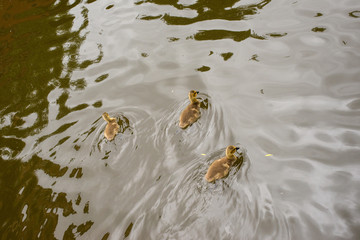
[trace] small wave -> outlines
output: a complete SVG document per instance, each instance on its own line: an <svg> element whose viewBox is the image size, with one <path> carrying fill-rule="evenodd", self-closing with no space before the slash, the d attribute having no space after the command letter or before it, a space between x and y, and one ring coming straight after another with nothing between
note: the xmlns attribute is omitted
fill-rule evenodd
<svg viewBox="0 0 360 240"><path fill-rule="evenodd" d="M175 104L163 112L163 117L158 120L156 124L157 128L153 138L156 148L159 149L163 146L167 149L171 149L177 153L179 157L184 154L189 153L195 150L206 149L206 145L219 140L225 134L224 131L225 127L221 108L216 108L212 105L210 96L201 92L199 95L201 116L199 120L187 128L186 129L182 129L178 126L180 113L187 105L189 100L185 100L180 103Z"/></svg>
<svg viewBox="0 0 360 240"><path fill-rule="evenodd" d="M90 157L94 154L99 154L98 157L103 160L106 160L110 158L114 158L113 162L121 159L121 154L135 151L138 146L137 142L138 136L147 133L147 129L142 126L149 124L154 124L152 119L149 114L144 111L137 108L122 108L120 109L115 109L108 114L115 117L120 127L119 132L114 139L115 140L110 141L106 140L103 134L106 124L107 123L100 118L96 119L88 131L84 132L88 135L94 132L94 136L92 138L91 149L89 153ZM144 123L150 120L150 123ZM82 140L85 141L86 138Z"/></svg>

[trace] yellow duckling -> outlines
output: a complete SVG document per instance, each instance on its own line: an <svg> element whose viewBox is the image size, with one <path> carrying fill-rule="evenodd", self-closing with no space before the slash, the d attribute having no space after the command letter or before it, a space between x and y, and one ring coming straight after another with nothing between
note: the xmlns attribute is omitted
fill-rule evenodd
<svg viewBox="0 0 360 240"><path fill-rule="evenodd" d="M119 126L116 121L116 118L111 118L107 112L104 112L102 115L103 119L109 123L107 124L104 132L104 136L110 141L115 137L119 130Z"/></svg>
<svg viewBox="0 0 360 240"><path fill-rule="evenodd" d="M195 122L200 118L200 103L196 97L199 92L194 90L191 90L188 95L191 103L183 110L180 116L179 123L180 128L184 129Z"/></svg>
<svg viewBox="0 0 360 240"><path fill-rule="evenodd" d="M230 168L237 158L236 159L235 152L240 148L231 145L226 148L226 156L220 159L214 161L210 166L205 176L205 179L209 182L214 182L214 181L227 176L229 172Z"/></svg>

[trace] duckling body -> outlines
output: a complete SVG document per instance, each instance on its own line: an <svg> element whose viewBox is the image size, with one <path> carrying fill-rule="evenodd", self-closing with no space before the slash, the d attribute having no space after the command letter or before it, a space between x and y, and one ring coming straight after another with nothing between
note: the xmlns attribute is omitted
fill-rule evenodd
<svg viewBox="0 0 360 240"><path fill-rule="evenodd" d="M105 129L104 134L104 135L110 142L115 137L119 130L119 126L116 121L116 118L111 118L108 113L107 114L106 112L102 114L103 119L108 122Z"/></svg>
<svg viewBox="0 0 360 240"><path fill-rule="evenodd" d="M199 92L197 91L191 90L188 95L191 103L183 110L180 116L179 120L179 124L180 128L184 129L195 122L199 119L201 115L200 112L200 103L196 98L196 97Z"/></svg>
<svg viewBox="0 0 360 240"><path fill-rule="evenodd" d="M220 159L214 161L210 166L205 176L205 179L209 182L214 182L214 181L225 177L228 175L230 168L236 160L237 159L235 155L236 150L240 148L231 145L227 147L226 152L226 156Z"/></svg>

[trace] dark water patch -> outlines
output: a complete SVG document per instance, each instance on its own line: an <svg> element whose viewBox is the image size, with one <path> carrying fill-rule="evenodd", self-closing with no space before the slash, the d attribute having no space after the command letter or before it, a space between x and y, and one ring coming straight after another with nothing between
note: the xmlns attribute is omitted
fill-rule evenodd
<svg viewBox="0 0 360 240"><path fill-rule="evenodd" d="M66 103L69 98L69 94L68 92L64 92L57 100L57 104L59 105L59 111L57 116L56 117L57 121L58 120L73 112L82 110L88 107L89 105L85 103L80 104L74 107L70 107L66 106Z"/></svg>
<svg viewBox="0 0 360 240"><path fill-rule="evenodd" d="M66 25L72 24L73 20L74 22L75 16L64 16L63 18L59 19L54 19L54 20L50 22L51 26L55 27L53 28L62 27L62 25L64 25L63 27L66 27Z"/></svg>
<svg viewBox="0 0 360 240"><path fill-rule="evenodd" d="M31 2L28 2L20 4L15 2L7 1L2 2L0 10L6 10L6 17L4 17L2 23L7 27L14 24L20 24L26 21L36 21L39 19L53 15L62 11L67 11L72 8L76 7L81 1L79 0L73 1L72 5L66 1L60 2L56 5L51 5L55 2L48 0L50 1L43 1L32 4Z"/></svg>
<svg viewBox="0 0 360 240"><path fill-rule="evenodd" d="M251 35L252 38L260 40L266 40L266 37L259 35L254 32L252 32Z"/></svg>
<svg viewBox="0 0 360 240"><path fill-rule="evenodd" d="M261 9L272 1L266 0L256 4L251 4L240 6L234 6L239 0L234 0L218 2L214 1L200 0L195 3L186 5L179 4L178 1L167 1L165 2L161 0L146 0L136 2L137 6L146 3L151 3L159 5L168 5L172 6L176 9L181 10L193 10L197 12L197 16L193 18L183 17L177 16L173 16L167 13L162 15L155 16L143 16L139 19L146 20L151 20L161 18L166 24L171 25L187 25L192 24L198 22L209 20L219 19L231 21L238 21L246 19L249 16L257 14L259 9Z"/></svg>
<svg viewBox="0 0 360 240"><path fill-rule="evenodd" d="M75 202L76 205L79 205L81 202L81 196L79 193L78 196Z"/></svg>
<svg viewBox="0 0 360 240"><path fill-rule="evenodd" d="M97 130L98 126L99 125L97 125L102 118L103 117L100 117L94 121L91 125L89 129L80 134L81 138L81 142L85 142L89 136ZM78 139L75 139L73 143L79 142L80 138L76 138Z"/></svg>
<svg viewBox="0 0 360 240"><path fill-rule="evenodd" d="M96 63L98 63L102 60L103 56L102 45L100 44L98 44L98 48L99 52L98 57L93 60L85 60L82 62L77 64L79 69L84 69Z"/></svg>
<svg viewBox="0 0 360 240"><path fill-rule="evenodd" d="M26 143L19 139L11 137L6 137L0 136L0 154L3 159L12 159L16 157L24 148Z"/></svg>
<svg viewBox="0 0 360 240"><path fill-rule="evenodd" d="M101 100L98 101L92 104L93 107L97 108L101 108L103 104Z"/></svg>
<svg viewBox="0 0 360 240"><path fill-rule="evenodd" d="M125 116L124 115L120 115L118 118L118 123L120 127L119 129L119 133L125 133L125 131L130 131L132 135L133 134L131 124L130 125L130 120Z"/></svg>
<svg viewBox="0 0 360 240"><path fill-rule="evenodd" d="M125 239L130 235L133 225L133 223L131 222L126 229L124 235L124 239Z"/></svg>
<svg viewBox="0 0 360 240"><path fill-rule="evenodd" d="M198 41L215 40L227 39L231 39L237 42L243 41L251 36L251 30L243 31L232 31L217 29L219 30L202 30L190 37L188 37Z"/></svg>
<svg viewBox="0 0 360 240"><path fill-rule="evenodd" d="M73 177L77 178L81 178L83 176L82 169L83 168L74 168L71 173L70 172L69 178L73 178Z"/></svg>
<svg viewBox="0 0 360 240"><path fill-rule="evenodd" d="M283 37L287 35L287 33L267 33L269 34L265 34L271 37L276 38Z"/></svg>
<svg viewBox="0 0 360 240"><path fill-rule="evenodd" d="M67 141L70 137L71 136L67 136L59 140L57 144L53 147L48 150L50 151L54 150L53 149Z"/></svg>
<svg viewBox="0 0 360 240"><path fill-rule="evenodd" d="M155 16L139 16L138 19L143 20L152 20L159 19L163 16L162 15L159 15Z"/></svg>
<svg viewBox="0 0 360 240"><path fill-rule="evenodd" d="M37 156L33 156L28 162L24 162L13 159L9 161L0 160L0 164L2 171L0 172L1 198L0 217L2 224L0 228L0 234L7 239L34 239L39 238L53 239L56 226L58 222L58 218L57 209L62 209L64 217L71 214L75 214L75 210L73 209L71 200L67 200L66 193L56 193L48 188L43 188L38 185L38 179L35 174L35 170L42 170L49 176L58 178L64 175L67 171L68 167L63 167L50 161L41 159ZM27 209L24 216L23 209Z"/></svg>
<svg viewBox="0 0 360 240"><path fill-rule="evenodd" d="M110 234L108 231L106 234L105 233L101 240L107 240L109 238Z"/></svg>
<svg viewBox="0 0 360 240"><path fill-rule="evenodd" d="M327 29L324 27L314 27L316 28L312 28L311 31L316 32L323 32Z"/></svg>
<svg viewBox="0 0 360 240"><path fill-rule="evenodd" d="M80 235L80 236L82 235L89 230L94 223L93 221L87 221L87 222L82 224L77 227L77 231Z"/></svg>
<svg viewBox="0 0 360 240"><path fill-rule="evenodd" d="M86 82L84 78L76 80L73 81L70 81L70 85L74 91L80 90L84 90L87 84L86 83Z"/></svg>
<svg viewBox="0 0 360 240"><path fill-rule="evenodd" d="M109 74L104 74L100 76L94 81L96 82L99 83L97 82L102 82L103 81L109 77Z"/></svg>
<svg viewBox="0 0 360 240"><path fill-rule="evenodd" d="M355 18L360 18L360 11L356 10L357 11L353 11L349 13L349 16Z"/></svg>
<svg viewBox="0 0 360 240"><path fill-rule="evenodd" d="M172 37L170 37L168 38L170 42L174 42L180 40L180 38Z"/></svg>
<svg viewBox="0 0 360 240"><path fill-rule="evenodd" d="M93 221L88 221L84 223L79 225L72 224L68 227L63 236L63 239L69 239L74 240L78 238L78 237L82 235L89 230L94 223Z"/></svg>
<svg viewBox="0 0 360 240"><path fill-rule="evenodd" d="M11 126L14 127L22 126L25 122L18 114L14 114L11 119Z"/></svg>
<svg viewBox="0 0 360 240"><path fill-rule="evenodd" d="M112 8L113 7L115 6L112 4L110 6L109 4L106 8L106 10L108 10Z"/></svg>
<svg viewBox="0 0 360 240"><path fill-rule="evenodd" d="M38 144L42 142L52 136L57 135L64 132L72 126L78 122L79 121L74 121L76 122L72 122L70 123L64 124L58 128L58 129L51 133L46 135L41 136L37 141L37 145Z"/></svg>
<svg viewBox="0 0 360 240"><path fill-rule="evenodd" d="M57 152L55 151L48 156L50 157L54 157L55 160L56 158L56 156Z"/></svg>
<svg viewBox="0 0 360 240"><path fill-rule="evenodd" d="M83 8L81 14L83 18L78 29L72 30L74 23L75 16L66 12L79 5L80 1L62 1L53 6L53 1L44 1L36 5L29 5L21 3L11 2L6 9L8 16L6 23L7 32L5 36L7 42L1 50L4 60L0 67L1 77L0 99L2 110L1 116L5 116L9 113L14 112L17 117L21 119L32 114L36 117L31 125L21 129L11 129L11 135L14 135L14 130L18 132L15 136L22 138L38 133L41 129L48 125L48 109L49 103L47 97L52 90L57 86L72 87L76 90L82 90L86 87L86 83L84 79L71 81L69 77L60 77L60 75L67 76L71 76L71 67L85 67L81 63L77 63L76 57L79 53L78 51L85 38L79 36L81 31L88 26L87 8ZM78 110L83 109L88 106L83 104L73 109L62 108L66 111L62 115L65 115L73 110ZM62 60L67 58L72 59L68 63L69 68L64 71ZM0 129L4 136L9 134L5 132L10 128L5 127ZM14 124L13 127L22 126L18 124ZM66 101L66 93L62 98ZM101 57L92 62L98 62ZM71 47L66 49L66 45ZM60 11L60 15L56 16Z"/></svg>
<svg viewBox="0 0 360 240"><path fill-rule="evenodd" d="M0 148L0 155L2 159L7 160L8 160L14 155L11 149L6 147L2 147L4 148Z"/></svg>
<svg viewBox="0 0 360 240"><path fill-rule="evenodd" d="M229 53L225 53L219 54L223 57L224 61L226 61L232 57L233 55L233 53L231 52L227 52Z"/></svg>
<svg viewBox="0 0 360 240"><path fill-rule="evenodd" d="M260 57L256 54L252 55L252 57L248 60L252 60L258 62L259 62L258 57Z"/></svg>
<svg viewBox="0 0 360 240"><path fill-rule="evenodd" d="M85 207L84 205L83 213L88 214L89 212L89 202L90 201L86 202Z"/></svg>
<svg viewBox="0 0 360 240"><path fill-rule="evenodd" d="M210 67L206 66L203 66L197 69L196 70L200 72L206 72L210 70Z"/></svg>

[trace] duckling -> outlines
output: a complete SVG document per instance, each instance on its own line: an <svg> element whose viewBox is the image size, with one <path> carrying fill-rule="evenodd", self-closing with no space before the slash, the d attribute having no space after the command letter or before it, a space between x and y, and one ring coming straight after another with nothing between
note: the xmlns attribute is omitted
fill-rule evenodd
<svg viewBox="0 0 360 240"><path fill-rule="evenodd" d="M226 177L228 175L230 168L237 158L236 159L235 152L240 148L231 145L226 148L226 156L220 159L214 161L210 166L205 176L205 179L209 182L213 182L218 179Z"/></svg>
<svg viewBox="0 0 360 240"><path fill-rule="evenodd" d="M200 91L191 90L188 95L191 103L183 110L180 116L179 120L179 124L180 128L184 129L195 122L200 118L200 103L196 97L199 92Z"/></svg>
<svg viewBox="0 0 360 240"><path fill-rule="evenodd" d="M108 122L105 129L104 134L104 135L110 142L113 138L114 140L115 135L117 134L119 130L119 126L116 121L116 118L111 118L107 112L104 112L102 115L103 119Z"/></svg>

